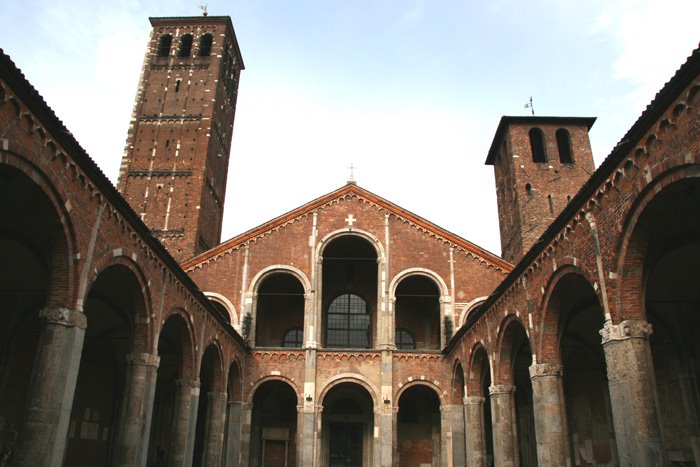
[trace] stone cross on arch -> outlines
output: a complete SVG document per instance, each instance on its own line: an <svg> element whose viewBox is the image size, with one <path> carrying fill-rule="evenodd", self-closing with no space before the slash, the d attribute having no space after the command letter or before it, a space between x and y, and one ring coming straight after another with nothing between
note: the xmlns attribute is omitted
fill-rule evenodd
<svg viewBox="0 0 700 467"><path fill-rule="evenodd" d="M354 214L349 214L347 218L343 220L347 223L349 227L352 227L354 223L357 219L352 215Z"/></svg>

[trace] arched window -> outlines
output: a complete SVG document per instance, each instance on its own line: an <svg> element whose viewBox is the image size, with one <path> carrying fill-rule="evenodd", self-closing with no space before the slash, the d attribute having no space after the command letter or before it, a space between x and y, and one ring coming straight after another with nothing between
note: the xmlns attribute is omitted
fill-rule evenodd
<svg viewBox="0 0 700 467"><path fill-rule="evenodd" d="M282 347L294 348L298 348L302 346L303 340L303 332L301 328L295 328L287 331L284 336L282 342Z"/></svg>
<svg viewBox="0 0 700 467"><path fill-rule="evenodd" d="M159 40L157 53L158 57L168 57L169 55L172 43L172 37L170 34L166 34L161 36Z"/></svg>
<svg viewBox="0 0 700 467"><path fill-rule="evenodd" d="M558 149L560 161L562 163L572 163L573 161L571 146L570 133L565 129L561 128L556 131L556 138Z"/></svg>
<svg viewBox="0 0 700 467"><path fill-rule="evenodd" d="M397 329L395 333L395 342L397 349L405 350L408 349L415 349L415 341L413 337L407 330L403 329Z"/></svg>
<svg viewBox="0 0 700 467"><path fill-rule="evenodd" d="M338 348L369 348L369 333L370 319L367 308L366 302L360 296L348 293L336 297L331 303L328 309L327 316L327 346Z"/></svg>
<svg viewBox="0 0 700 467"><path fill-rule="evenodd" d="M201 57L210 56L212 47L213 37L210 33L206 33L200 37L199 45L198 50L198 55Z"/></svg>
<svg viewBox="0 0 700 467"><path fill-rule="evenodd" d="M179 46L178 55L180 57L189 57L191 53L192 46L193 40L193 36L190 34L186 34L181 37Z"/></svg>
<svg viewBox="0 0 700 467"><path fill-rule="evenodd" d="M529 132L529 136L532 154L533 162L538 163L547 163L547 158L545 150L544 135L543 131L539 128L532 128Z"/></svg>

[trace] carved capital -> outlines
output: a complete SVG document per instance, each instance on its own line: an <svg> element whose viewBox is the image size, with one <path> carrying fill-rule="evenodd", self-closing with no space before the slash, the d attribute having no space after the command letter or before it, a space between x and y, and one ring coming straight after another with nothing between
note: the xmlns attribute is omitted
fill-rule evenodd
<svg viewBox="0 0 700 467"><path fill-rule="evenodd" d="M213 391L215 392L208 392L207 395L208 399L212 401L224 403L227 401L227 393L223 392L219 392Z"/></svg>
<svg viewBox="0 0 700 467"><path fill-rule="evenodd" d="M154 355L146 353L134 353L127 355L127 363L132 364L130 365L147 366L158 368L159 366L160 358L158 355Z"/></svg>
<svg viewBox="0 0 700 467"><path fill-rule="evenodd" d="M485 398L480 396L468 396L464 398L464 405L483 405L485 402Z"/></svg>
<svg viewBox="0 0 700 467"><path fill-rule="evenodd" d="M539 364L532 364L529 368L529 373L531 378L543 377L548 376L555 376L560 377L562 374L562 367L560 364L550 363L541 363Z"/></svg>
<svg viewBox="0 0 700 467"><path fill-rule="evenodd" d="M501 385L491 385L489 388L489 394L491 395L510 394L515 392L515 386L510 384L503 384Z"/></svg>
<svg viewBox="0 0 700 467"><path fill-rule="evenodd" d="M618 324L612 324L610 320L604 322L604 327L598 332L602 337L602 344L605 344L611 341L618 341L635 338L640 339L648 339L652 333L652 325L646 321L640 320L625 320Z"/></svg>
<svg viewBox="0 0 700 467"><path fill-rule="evenodd" d="M38 315L45 323L56 324L68 327L77 327L83 329L87 329L87 320L84 314L78 311L62 307L46 307L39 311Z"/></svg>
<svg viewBox="0 0 700 467"><path fill-rule="evenodd" d="M176 383L178 387L200 388L200 384L199 380L195 379L186 378L176 379Z"/></svg>

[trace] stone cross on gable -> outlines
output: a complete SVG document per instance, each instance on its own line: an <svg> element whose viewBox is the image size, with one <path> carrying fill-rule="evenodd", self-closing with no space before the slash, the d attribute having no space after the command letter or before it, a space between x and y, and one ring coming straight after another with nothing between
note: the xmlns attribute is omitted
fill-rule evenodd
<svg viewBox="0 0 700 467"><path fill-rule="evenodd" d="M347 218L345 220L349 227L352 227L354 222L356 221L356 220L352 214L349 214Z"/></svg>

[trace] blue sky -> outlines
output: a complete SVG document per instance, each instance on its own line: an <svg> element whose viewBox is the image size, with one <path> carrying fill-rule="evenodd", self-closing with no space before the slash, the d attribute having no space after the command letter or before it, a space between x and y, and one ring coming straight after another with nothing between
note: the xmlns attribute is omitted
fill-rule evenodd
<svg viewBox="0 0 700 467"><path fill-rule="evenodd" d="M492 168L482 164L501 115L527 115L524 104L532 95L537 115L599 117L590 134L595 160L600 164L662 86L698 44L697 20L700 16L698 0L551 0L474 2L450 0L269 0L208 1L210 15L231 15L246 66L241 79L226 202L223 239L227 239L339 187L347 182L351 162L359 185L499 255L500 249ZM9 54L111 180L115 183L150 27L148 16L188 16L201 14L196 0L131 0L100 2L85 0L10 0L0 3L0 46Z"/></svg>

